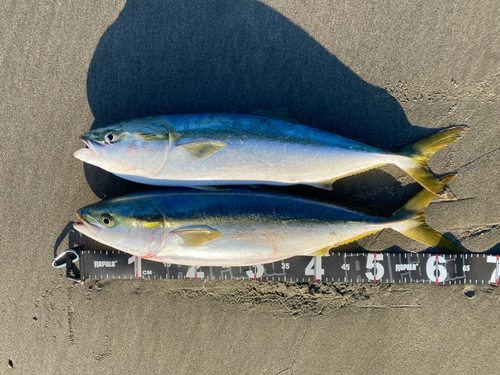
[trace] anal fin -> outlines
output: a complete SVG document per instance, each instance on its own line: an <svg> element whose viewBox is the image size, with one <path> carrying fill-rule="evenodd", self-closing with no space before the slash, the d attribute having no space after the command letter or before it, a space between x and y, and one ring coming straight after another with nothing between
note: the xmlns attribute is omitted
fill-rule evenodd
<svg viewBox="0 0 500 375"><path fill-rule="evenodd" d="M307 184L307 185L322 189L331 191L332 190L333 190L332 186L333 182L337 180L337 178L333 178L328 180L318 182L308 183Z"/></svg>
<svg viewBox="0 0 500 375"><path fill-rule="evenodd" d="M329 251L332 247L333 246L329 246L322 249L318 250L317 250L313 252L305 254L303 255L312 256L330 256Z"/></svg>
<svg viewBox="0 0 500 375"><path fill-rule="evenodd" d="M349 238L335 245L336 246L344 245L355 241L359 239L369 235L377 232L381 230L379 229L376 230L367 232L366 232L354 237Z"/></svg>
<svg viewBox="0 0 500 375"><path fill-rule="evenodd" d="M230 187L218 186L199 185L194 185L192 186L186 186L186 187L200 190L211 191L228 191Z"/></svg>

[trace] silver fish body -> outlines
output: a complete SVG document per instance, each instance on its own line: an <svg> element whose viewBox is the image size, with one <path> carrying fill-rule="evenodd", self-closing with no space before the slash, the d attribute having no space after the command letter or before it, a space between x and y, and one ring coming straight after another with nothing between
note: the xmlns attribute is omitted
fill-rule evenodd
<svg viewBox="0 0 500 375"><path fill-rule="evenodd" d="M125 179L150 185L198 187L220 185L259 184L282 185L305 184L331 190L331 183L337 179L386 164L395 164L407 171L428 189L438 194L442 192L444 186L427 170L427 160L416 160L413 149L400 153L387 151L327 132L288 121L256 115L228 114L199 114L195 115L173 115L152 117L128 121L92 131L83 135L82 139L88 147L75 152L75 157L104 169ZM461 128L455 128L443 147L459 137L465 130Z"/></svg>
<svg viewBox="0 0 500 375"><path fill-rule="evenodd" d="M276 194L239 189L224 191L198 191L190 189L170 189L162 191L143 192L103 201L80 209L77 214L81 221L74 224L75 229L100 242L136 256L157 261L198 266L235 266L267 263L298 255L326 255L330 248L356 239L385 228L392 228L404 233L423 226L423 209L435 196L427 191L424 206L401 211L391 218L380 217L322 202L281 194ZM450 242L453 252L458 248ZM449 241L437 233L440 240Z"/></svg>

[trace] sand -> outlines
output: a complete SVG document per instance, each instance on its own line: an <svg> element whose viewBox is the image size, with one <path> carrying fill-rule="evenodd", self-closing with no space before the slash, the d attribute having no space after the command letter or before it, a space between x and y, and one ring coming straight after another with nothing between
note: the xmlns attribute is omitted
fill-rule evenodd
<svg viewBox="0 0 500 375"><path fill-rule="evenodd" d="M49 265L55 254L85 240L71 229L76 209L104 198L145 188L81 163L71 155L82 145L77 137L92 128L132 118L158 114L216 112L245 112L285 106L293 117L306 124L394 151L450 125L467 125L470 129L465 137L433 156L429 165L435 174L459 173L449 186L459 200L452 202L436 200L427 211L428 224L472 252L500 253L500 123L500 4L496 1L375 2L285 1L181 1L123 0L119 1L1 1L0 6L0 182L0 374L115 374L119 373L210 374L346 374L498 373L500 361L493 353L499 342L500 291L493 286L378 285L331 283L302 284L195 281L87 281L84 285L71 282ZM333 192L308 192L326 199L389 215L420 188L407 174L391 165L335 182ZM388 229L338 249L343 251L426 250L425 246Z"/></svg>

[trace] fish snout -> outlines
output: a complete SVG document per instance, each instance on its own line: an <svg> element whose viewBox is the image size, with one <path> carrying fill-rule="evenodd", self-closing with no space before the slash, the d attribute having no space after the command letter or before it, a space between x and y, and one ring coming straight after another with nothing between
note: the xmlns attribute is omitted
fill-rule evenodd
<svg viewBox="0 0 500 375"><path fill-rule="evenodd" d="M80 138L82 141L87 147L87 148L82 150L90 150L91 154L95 157L98 158L102 153L104 149L104 145L98 142L88 139L83 135Z"/></svg>
<svg viewBox="0 0 500 375"><path fill-rule="evenodd" d="M77 210L76 214L80 221L73 224L73 228L83 234L88 236L89 237L94 238L98 238L100 237L102 232L102 228L89 222L90 221L86 219L86 215L82 214L81 210Z"/></svg>

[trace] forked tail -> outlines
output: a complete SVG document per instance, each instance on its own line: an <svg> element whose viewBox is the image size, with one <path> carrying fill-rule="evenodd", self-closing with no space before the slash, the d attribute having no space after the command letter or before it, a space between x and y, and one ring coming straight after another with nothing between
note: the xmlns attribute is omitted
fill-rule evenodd
<svg viewBox="0 0 500 375"><path fill-rule="evenodd" d="M409 237L433 247L447 251L457 253L463 253L464 250L443 236L443 235L429 227L425 222L425 210L435 197L437 195L427 190L422 190L406 203L402 208L395 212L393 216L398 222L392 228ZM451 181L456 175L452 174L443 177L439 182L445 185Z"/></svg>
<svg viewBox="0 0 500 375"><path fill-rule="evenodd" d="M439 132L427 138L417 142L400 150L399 153L403 155L411 158L411 162L403 169L425 188L437 195L443 194L445 190L445 184L433 175L428 168L428 161L431 155L448 145L459 139L469 129L465 126L457 126ZM448 194L448 198L454 198L453 195Z"/></svg>

